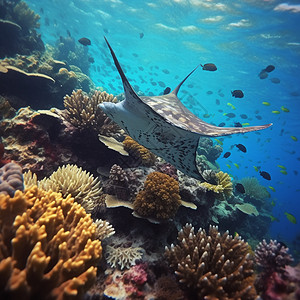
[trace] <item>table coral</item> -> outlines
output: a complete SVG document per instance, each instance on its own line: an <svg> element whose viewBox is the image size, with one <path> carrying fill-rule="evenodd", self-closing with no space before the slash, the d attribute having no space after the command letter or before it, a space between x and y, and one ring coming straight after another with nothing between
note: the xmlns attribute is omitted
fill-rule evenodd
<svg viewBox="0 0 300 300"><path fill-rule="evenodd" d="M124 149L134 157L139 160L140 160L142 165L147 166L151 166L155 164L156 159L155 155L148 150L148 149L134 141L130 136L126 136L123 142L124 146Z"/></svg>
<svg viewBox="0 0 300 300"><path fill-rule="evenodd" d="M193 299L240 299L247 300L256 298L256 292L254 286L254 279L253 262L250 256L248 244L242 240L237 236L233 238L228 232L220 234L216 226L210 226L208 234L201 228L195 235L193 226L187 223L178 234L178 238L179 243L175 246L172 244L170 248L166 247L165 254L171 268L173 268L181 284L186 287L192 295Z"/></svg>
<svg viewBox="0 0 300 300"><path fill-rule="evenodd" d="M24 192L17 191L13 198L7 195L0 195L0 275L1 279L0 286L0 299L81 299L84 293L93 283L96 276L96 266L101 257L102 251L101 242L96 239L96 228L90 216L86 214L85 210L69 196L65 199L59 194L51 191L47 192L36 187L32 187Z"/></svg>
<svg viewBox="0 0 300 300"><path fill-rule="evenodd" d="M165 174L158 172L153 172L148 175L146 180L144 184L144 188L138 193L135 199L133 204L134 210L137 214L143 217L147 217L159 219L168 219L174 217L180 205L181 198L179 194L179 183L173 178Z"/></svg>
<svg viewBox="0 0 300 300"><path fill-rule="evenodd" d="M21 190L22 192L24 188L23 183L22 168L17 164L13 162L11 162L4 165L4 166L0 168L0 194L2 193L8 195L12 197L14 196L16 190Z"/></svg>

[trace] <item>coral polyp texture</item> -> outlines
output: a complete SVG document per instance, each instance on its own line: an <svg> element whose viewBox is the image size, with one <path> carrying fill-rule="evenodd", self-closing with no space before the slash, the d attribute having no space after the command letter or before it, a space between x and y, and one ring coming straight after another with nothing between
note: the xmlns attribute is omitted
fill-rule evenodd
<svg viewBox="0 0 300 300"><path fill-rule="evenodd" d="M117 98L112 95L105 92L95 91L91 97L87 95L80 89L72 92L71 96L66 95L64 98L64 105L66 109L66 113L65 118L74 126L81 130L86 129L90 129L94 130L98 133L104 135L109 135L110 132L115 132L120 130L118 126L109 119L98 106L100 104L104 102L110 102L117 103Z"/></svg>
<svg viewBox="0 0 300 300"><path fill-rule="evenodd" d="M83 170L75 165L64 165L66 166L59 167L49 178L45 178L38 182L38 186L42 189L47 191L50 190L61 193L65 197L70 194L79 203L89 212L94 208L95 204L100 200L102 193L99 180L89 173Z"/></svg>
<svg viewBox="0 0 300 300"><path fill-rule="evenodd" d="M123 142L124 146L124 149L130 154L137 159L140 160L142 165L146 166L150 166L154 165L156 159L155 155L146 148L143 146L139 144L129 136L126 136Z"/></svg>
<svg viewBox="0 0 300 300"><path fill-rule="evenodd" d="M208 182L204 182L200 184L200 185L208 190L213 191L216 195L216 197L221 199L225 199L231 196L232 195L233 185L230 176L226 173L221 171L217 173L216 174L216 184L213 184Z"/></svg>
<svg viewBox="0 0 300 300"><path fill-rule="evenodd" d="M101 257L102 251L101 243L96 236L96 226L91 218L80 204L76 203L70 196L63 198L60 193L42 191L35 186L23 192L17 191L13 198L7 195L0 194L0 299L81 299L83 295L92 285L96 277L96 266Z"/></svg>
<svg viewBox="0 0 300 300"><path fill-rule="evenodd" d="M192 299L242 299L244 300L256 298L256 291L254 287L254 279L253 262L249 253L249 245L237 236L233 238L228 232L220 234L216 226L210 226L208 235L205 230L199 229L198 233L194 233L194 229L191 224L186 224L178 233L178 238L179 243L175 246L172 244L170 248L166 248L165 255L169 263L171 268L175 270L175 273L180 282L191 294Z"/></svg>
<svg viewBox="0 0 300 300"><path fill-rule="evenodd" d="M12 197L14 196L16 190L21 190L22 192L24 188L23 184L23 180L22 169L17 163L11 162L4 165L4 166L0 168L0 194L2 193L8 195Z"/></svg>
<svg viewBox="0 0 300 300"><path fill-rule="evenodd" d="M276 241L277 240L272 240L268 243L264 240L259 243L255 251L255 258L256 264L262 268L264 273L280 272L283 273L285 266L290 264L293 260L292 256L288 252L289 248L288 248L281 243Z"/></svg>
<svg viewBox="0 0 300 300"><path fill-rule="evenodd" d="M139 215L143 217L147 217L166 220L174 217L180 205L181 198L179 194L179 185L178 181L171 177L165 174L158 172L153 172L148 175L144 184L144 188L137 195L134 201L133 206L135 212Z"/></svg>

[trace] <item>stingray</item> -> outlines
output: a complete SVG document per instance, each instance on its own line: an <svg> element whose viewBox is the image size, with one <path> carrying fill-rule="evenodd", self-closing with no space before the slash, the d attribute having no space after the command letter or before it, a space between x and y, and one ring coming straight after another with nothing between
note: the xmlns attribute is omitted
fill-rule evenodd
<svg viewBox="0 0 300 300"><path fill-rule="evenodd" d="M138 96L127 79L111 46L105 38L117 69L122 80L125 96L125 100L117 103L105 102L98 106L130 136L136 141L164 160L168 162L187 175L196 179L203 180L203 178L196 163L196 156L198 144L201 137L215 137L261 130L267 128L273 124L268 124L259 126L243 127L218 127L205 122L196 116L185 107L180 101L177 96L179 89L186 80L197 68L197 67L185 77L173 91L166 95L156 96Z"/></svg>

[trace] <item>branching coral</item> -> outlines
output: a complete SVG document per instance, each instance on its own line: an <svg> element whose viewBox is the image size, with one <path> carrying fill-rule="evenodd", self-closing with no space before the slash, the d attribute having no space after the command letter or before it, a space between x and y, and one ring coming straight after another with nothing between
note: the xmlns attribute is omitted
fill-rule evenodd
<svg viewBox="0 0 300 300"><path fill-rule="evenodd" d="M120 128L108 118L106 114L98 107L99 104L105 102L110 102L117 103L117 98L112 95L105 92L95 91L93 95L89 97L83 93L80 89L72 92L71 96L66 95L64 98L64 105L66 109L66 113L65 118L73 125L81 130L84 129L93 129L98 133L102 135L108 135L112 132L120 131Z"/></svg>
<svg viewBox="0 0 300 300"><path fill-rule="evenodd" d="M186 224L178 234L179 244L175 246L172 244L170 248L166 248L165 254L170 265L174 270L181 283L193 293L194 299L255 299L256 293L254 286L253 263L249 253L249 246L237 236L233 238L227 231L222 236L218 231L218 227L210 226L208 234L201 228L195 235L193 225Z"/></svg>
<svg viewBox="0 0 300 300"><path fill-rule="evenodd" d="M102 241L103 240L115 234L115 230L114 229L110 223L104 220L98 219L94 222L97 227L96 230L96 235L98 239Z"/></svg>
<svg viewBox="0 0 300 300"><path fill-rule="evenodd" d="M136 260L137 260L141 259L143 255L142 248L138 247L117 247L107 246L106 253L106 259L112 268L117 268L118 266L122 270L125 268L130 268L130 266L134 265Z"/></svg>
<svg viewBox="0 0 300 300"><path fill-rule="evenodd" d="M217 183L215 184L214 184L206 182L201 183L200 185L208 190L215 192L218 198L225 199L231 196L232 194L233 187L231 179L229 175L230 174L228 174L221 171L215 174Z"/></svg>
<svg viewBox="0 0 300 300"><path fill-rule="evenodd" d="M146 180L144 184L144 189L139 192L136 197L133 204L134 210L140 216L153 218L160 219L168 219L174 217L180 205L179 184L175 179L165 174L158 172L153 172L148 175Z"/></svg>
<svg viewBox="0 0 300 300"><path fill-rule="evenodd" d="M142 165L146 166L150 166L154 165L156 159L155 155L148 150L148 149L134 141L130 136L126 136L126 137L123 142L124 146L124 149L134 157L140 160Z"/></svg>
<svg viewBox="0 0 300 300"><path fill-rule="evenodd" d="M35 14L33 10L32 11L24 1L20 1L14 8L13 13L14 13L14 17L17 23L23 28L27 30L30 30L34 28L38 28L41 26L38 22L40 18L39 14Z"/></svg>
<svg viewBox="0 0 300 300"><path fill-rule="evenodd" d="M13 197L16 190L21 190L22 192L24 188L23 183L22 168L17 164L13 162L11 162L4 165L4 166L0 168L0 194L3 193L9 195Z"/></svg>
<svg viewBox="0 0 300 300"><path fill-rule="evenodd" d="M75 165L67 165L58 168L57 171L53 172L51 176L42 180L38 182L38 186L42 189L47 191L50 190L61 193L65 197L70 194L79 203L89 212L94 208L95 204L101 196L102 192L99 180L92 175L88 172L84 171L80 168Z"/></svg>
<svg viewBox="0 0 300 300"><path fill-rule="evenodd" d="M245 177L240 180L241 184L243 185L245 190L245 194L252 198L253 198L260 201L265 199L269 197L269 194L267 190L264 186L260 185L258 180L254 177Z"/></svg>
<svg viewBox="0 0 300 300"><path fill-rule="evenodd" d="M1 194L0 199L0 295L0 299L80 299L85 291L92 285L96 275L96 265L101 257L102 250L100 241L96 239L96 226L80 204L76 203L70 196L64 199L61 194L41 190L36 187L32 187L24 192L17 191L14 198Z"/></svg>

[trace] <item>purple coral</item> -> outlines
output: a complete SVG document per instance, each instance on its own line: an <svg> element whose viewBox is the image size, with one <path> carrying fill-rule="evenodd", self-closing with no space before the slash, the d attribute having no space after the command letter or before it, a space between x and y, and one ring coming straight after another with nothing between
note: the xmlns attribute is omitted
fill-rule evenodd
<svg viewBox="0 0 300 300"><path fill-rule="evenodd" d="M23 184L23 180L22 169L17 163L11 162L6 164L1 168L0 169L0 193L8 194L11 197L13 197L16 190L21 190L22 192L24 188Z"/></svg>
<svg viewBox="0 0 300 300"><path fill-rule="evenodd" d="M276 241L277 240L272 240L268 243L264 240L259 243L255 251L255 258L257 265L261 267L264 273L269 273L276 272L283 273L285 266L290 264L293 260L292 256L288 252L289 248L288 248L281 243Z"/></svg>

